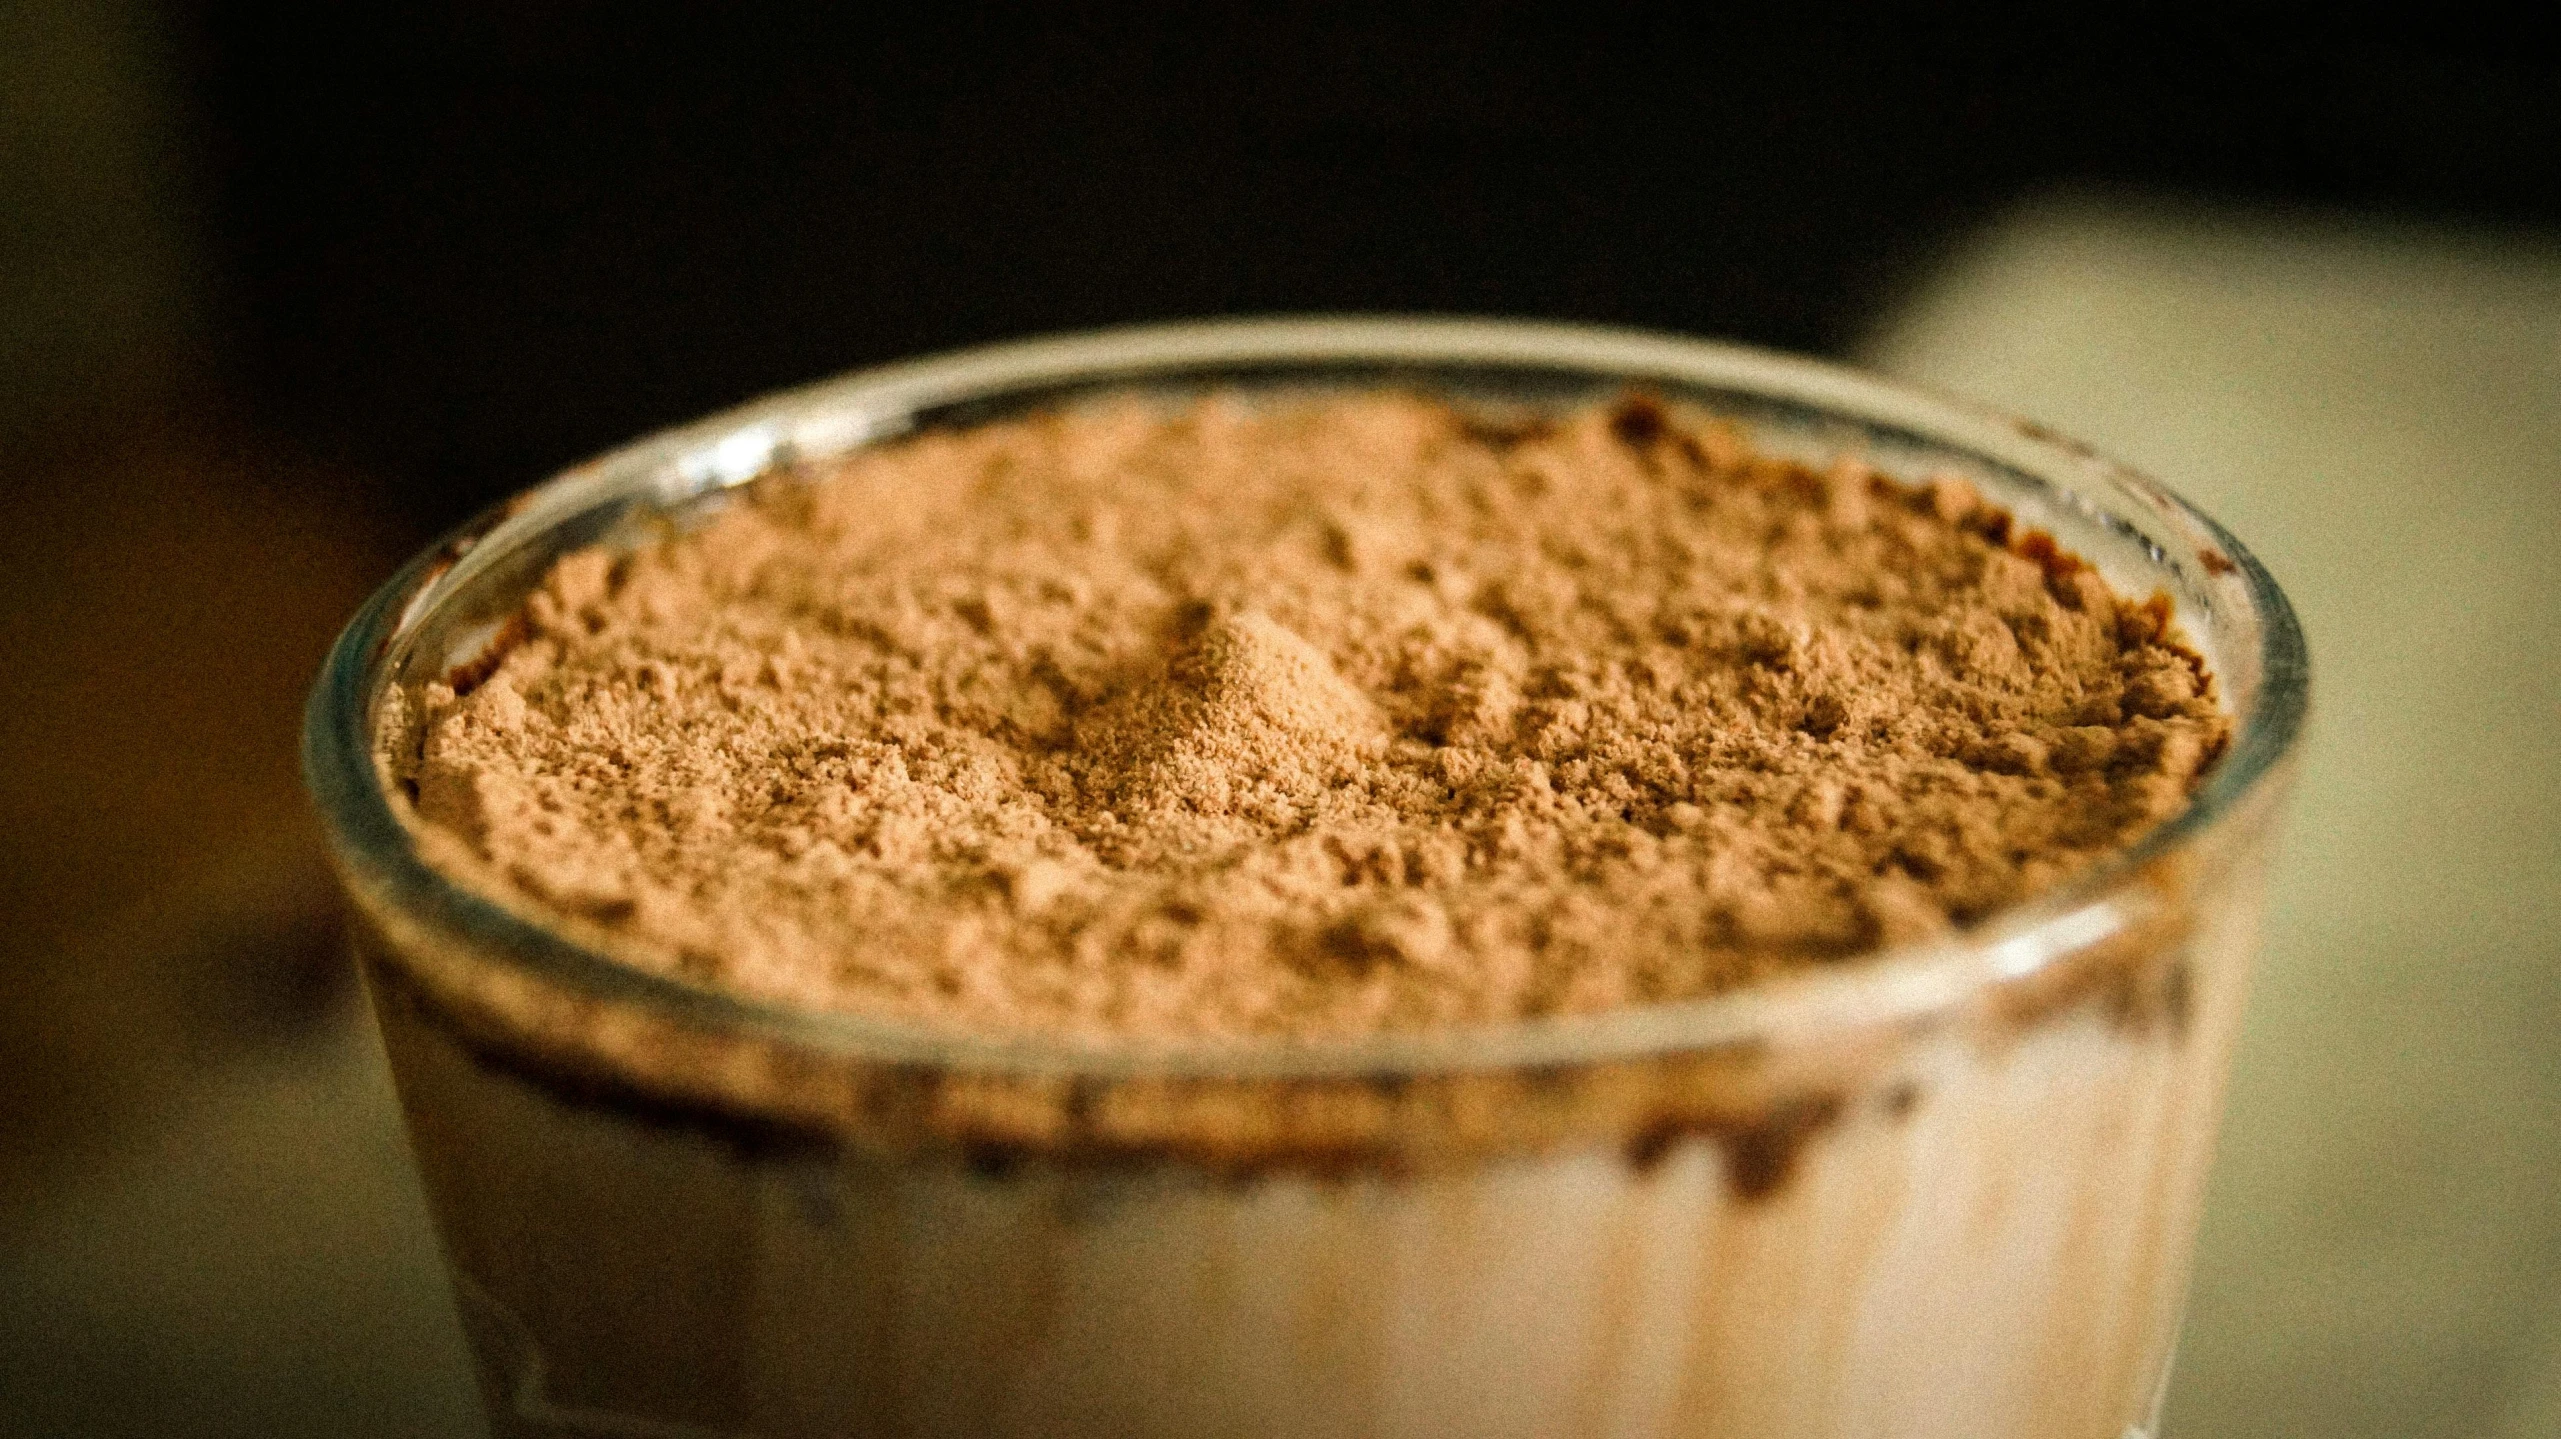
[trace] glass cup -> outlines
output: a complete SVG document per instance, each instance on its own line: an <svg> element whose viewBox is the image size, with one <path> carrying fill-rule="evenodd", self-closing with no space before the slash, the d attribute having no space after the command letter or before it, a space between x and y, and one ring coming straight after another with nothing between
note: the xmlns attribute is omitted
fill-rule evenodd
<svg viewBox="0 0 2561 1439"><path fill-rule="evenodd" d="M361 610L331 655L308 709L306 769L357 916L358 947L497 1433L504 1435L1724 1435L2118 1439L2151 1431L2165 1383L2273 842L2308 695L2304 639L2270 576L2225 531L2155 484L2038 427L1820 363L1695 340L1546 324L1387 318L1192 323L1018 343L887 367L781 395L614 452L525 493L410 563ZM1170 398L1384 384L1513 406L1573 406L1635 387L1733 417L1762 449L1819 463L1848 452L1901 479L1954 474L2100 567L2121 593L2163 592L2217 673L2237 734L2184 812L2069 884L1950 936L1701 1001L1476 1029L1305 1042L1102 1043L938 1036L864 1018L789 1011L631 967L447 878L403 819L373 756L379 708L395 685L484 664L555 557L695 523L746 482L895 436L1127 392Z"/></svg>

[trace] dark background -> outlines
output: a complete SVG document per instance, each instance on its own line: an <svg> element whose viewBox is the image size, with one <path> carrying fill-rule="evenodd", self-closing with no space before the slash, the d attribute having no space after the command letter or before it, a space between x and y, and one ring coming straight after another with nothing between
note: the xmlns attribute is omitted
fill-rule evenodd
<svg viewBox="0 0 2561 1439"><path fill-rule="evenodd" d="M1950 237L2005 200L2060 183L2098 183L2378 211L2545 223L2561 218L2561 90L2552 53L2447 17L2363 29L2334 20L2274 38L2251 27L2169 27L2153 13L1938 14L1703 7L1651 16L1486 6L1430 22L1384 18L1372 8L1189 7L1083 16L1077 7L931 23L871 8L462 3L416 5L198 5L156 13L173 118L163 162L185 171L207 372L260 424L375 477L408 523L440 522L623 437L778 386L905 354L1049 329L1236 311L1394 309L1558 316L1664 327L1814 351L1837 349Z"/></svg>
<svg viewBox="0 0 2561 1439"><path fill-rule="evenodd" d="M2099 192L2119 214L2292 216L2336 236L2449 236L2487 256L2548 254L2561 234L2561 59L2451 8L2357 24L2326 15L2286 34L2103 9L1535 11L1489 6L1427 23L1353 6L920 18L859 8L669 7L532 0L301 6L173 0L0 0L0 751L0 1432L444 1433L472 1424L432 1243L335 935L334 900L294 769L298 707L333 630L406 553L480 506L606 446L774 388L905 355L1053 329L1248 311L1391 310L1572 317L1843 354L1980 224L2042 194ZM2370 562L2302 595L2370 625L2322 630L2326 684L2398 633ZM2508 1361L2485 1350L2480 1367L2431 1377L2432 1414L2489 1405ZM2380 688L2327 701L2336 734L2419 703ZM2518 721L2549 749L2548 671L2516 672ZM2378 1237L2465 1211L2465 1198L2431 1210L2374 1210ZM2273 560L2332 542L2310 522L2260 540ZM2341 553L2395 543L2398 519L2377 509ZM2463 732L2420 737L2460 760Z"/></svg>

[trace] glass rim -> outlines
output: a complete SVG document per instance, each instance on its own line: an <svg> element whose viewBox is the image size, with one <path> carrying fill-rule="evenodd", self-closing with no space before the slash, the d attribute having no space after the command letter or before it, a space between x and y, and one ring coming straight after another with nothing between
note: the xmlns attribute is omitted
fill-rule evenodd
<svg viewBox="0 0 2561 1439"><path fill-rule="evenodd" d="M2220 524L2153 480L2035 422L1826 362L1724 342L1636 330L1539 321L1393 316L1323 316L1195 321L1040 337L897 362L786 391L644 438L569 469L479 515L410 560L365 602L332 646L305 709L304 774L343 880L362 903L396 911L486 962L514 968L587 999L645 1007L694 1028L844 1059L973 1073L1318 1079L1604 1062L1700 1051L1950 1011L2117 935L2142 918L2123 901L2147 867L2194 845L2280 780L2308 714L2308 653L2298 618L2265 567ZM2259 680L2226 751L2179 812L2067 881L1960 930L1703 998L1452 1028L1313 1039L1254 1036L1166 1040L960 1033L849 1013L794 1009L627 964L475 892L433 866L393 807L374 762L374 706L425 616L515 543L616 496L668 506L749 481L797 457L822 458L905 432L920 411L1045 387L1137 388L1242 366L1319 375L1324 369L1538 370L1599 384L1685 386L1747 395L1970 457L2108 518L2087 496L2091 488L2126 489L2199 535L2230 567L2207 566L2248 608Z"/></svg>

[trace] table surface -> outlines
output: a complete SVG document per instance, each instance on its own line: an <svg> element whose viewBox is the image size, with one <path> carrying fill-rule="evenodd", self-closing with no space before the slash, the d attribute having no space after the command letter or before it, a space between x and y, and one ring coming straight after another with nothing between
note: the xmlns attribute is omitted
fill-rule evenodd
<svg viewBox="0 0 2561 1439"><path fill-rule="evenodd" d="M2551 1436L2561 1425L2561 1037L2561 472L2561 248L2539 240L2082 196L2024 204L1954 251L1862 347L1865 363L2037 417L2165 478L2248 540L2297 600L2315 645L2317 716L2232 1096L2168 1426L2178 1436ZM0 1427L49 1434L451 1435L478 1432L461 1346L371 1027L325 960L273 961L322 943L321 877L281 736L326 630L393 557L350 521L226 481L237 457L199 442L134 462L167 473L135 494L192 546L194 568L249 567L303 581L275 592L171 579L193 625L126 635L93 613L30 618L139 661L136 697L224 693L224 715L157 712L50 832L0 838L21 873L49 874L51 923L26 925L12 1007L42 1017L0 1032L13 1159L0 1181ZM10 693L0 707L13 753L77 771L77 702ZM204 1028L207 986L242 983L241 953L257 954L263 1007L293 1018ZM274 673L209 673L199 649L285 625ZM75 596L133 568L52 551ZM45 799L0 793L14 821L46 817ZM169 788L198 819L172 827Z"/></svg>

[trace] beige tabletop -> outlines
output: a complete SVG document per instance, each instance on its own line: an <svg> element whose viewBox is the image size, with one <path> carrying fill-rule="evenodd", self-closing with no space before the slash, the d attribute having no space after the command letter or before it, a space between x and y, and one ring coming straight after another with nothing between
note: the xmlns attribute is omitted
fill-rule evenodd
<svg viewBox="0 0 2561 1439"><path fill-rule="evenodd" d="M1864 347L1871 363L2036 416L2150 469L2230 523L2294 593L2314 640L2319 711L2217 1175L2169 1429L2181 1439L2561 1435L2561 582L2561 247L2471 234L2082 199L2025 206L1962 247ZM315 484L264 492L240 482L239 444L215 434L110 458L73 513L14 515L0 561L21 578L40 560L60 614L1 614L78 671L73 686L0 683L0 855L42 910L17 917L1 1006L0 1431L36 1434L451 1435L478 1431L461 1347L372 1031L324 958L314 853L291 775L292 709L328 630L390 561Z"/></svg>
<svg viewBox="0 0 2561 1439"><path fill-rule="evenodd" d="M2081 197L2024 206L1964 246L1862 347L1866 363L2033 416L2152 472L2220 518L2266 561L2300 609L2314 648L2316 719L2231 1098L2167 1428L2176 1436L2561 1436L2561 247L2543 240Z"/></svg>

